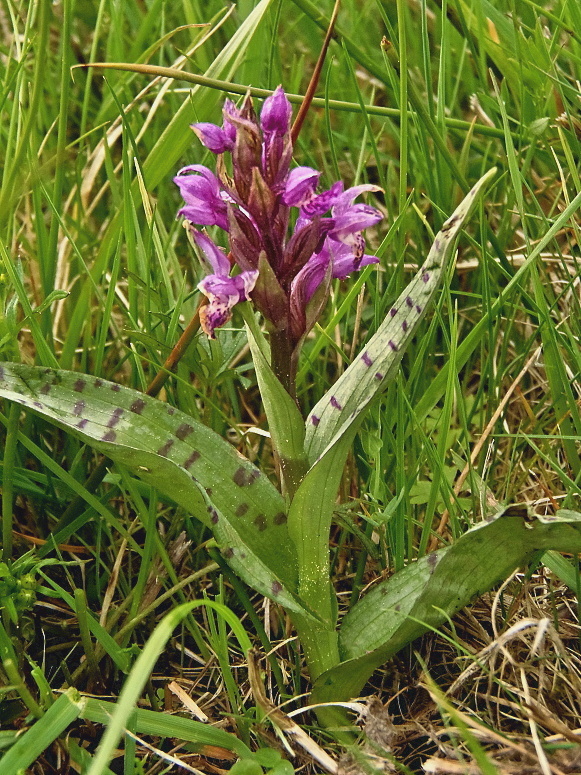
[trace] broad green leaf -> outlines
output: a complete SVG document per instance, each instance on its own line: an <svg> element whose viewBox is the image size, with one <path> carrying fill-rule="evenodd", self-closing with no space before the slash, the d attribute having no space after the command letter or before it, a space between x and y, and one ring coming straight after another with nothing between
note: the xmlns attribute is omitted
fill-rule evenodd
<svg viewBox="0 0 581 775"><path fill-rule="evenodd" d="M385 320L363 350L309 414L306 432L306 449L311 464L323 454L326 448L332 445L335 436L344 434L351 426L360 422L364 412L374 398L382 391L395 375L404 352L438 289L442 274L452 252L455 240L483 189L497 171L494 167L480 179L445 223L436 237L426 260L414 278L395 302Z"/></svg>
<svg viewBox="0 0 581 775"><path fill-rule="evenodd" d="M536 552L546 550L581 553L581 513L565 510L559 511L555 517L535 517L523 516L507 509L487 521L472 528L452 545L425 556L376 586L352 608L343 621L339 635L342 663L321 676L315 686L312 701L341 700L358 695L366 681L373 671L415 638L446 621L476 596L481 595L529 561Z"/></svg>
<svg viewBox="0 0 581 775"><path fill-rule="evenodd" d="M292 587L285 584L282 577L276 575L263 557L253 552L246 540L244 531L237 530L230 521L226 520L214 505L201 486L197 485L201 495L206 501L208 510L214 515L213 531L218 544L223 547L222 552L226 560L232 568L247 584L278 603L289 611L299 614L309 621L320 618L318 614L309 609L293 591Z"/></svg>
<svg viewBox="0 0 581 775"><path fill-rule="evenodd" d="M38 721L15 741L10 749L5 753L0 762L0 769L3 775L16 775L20 772L24 772L47 747L52 744L81 713L82 701L79 693L76 689L71 687L64 692L50 707Z"/></svg>
<svg viewBox="0 0 581 775"><path fill-rule="evenodd" d="M332 604L334 594L329 576L329 531L338 488L343 471L345 460L353 441L357 428L353 426L343 435L337 436L334 442L316 462L307 473L292 500L288 514L289 532L297 550L299 573L299 593L311 608L318 611L329 626L333 626L335 615Z"/></svg>
<svg viewBox="0 0 581 775"><path fill-rule="evenodd" d="M268 346L256 323L251 310L247 309L245 313L246 328L260 392L267 418L274 449L279 456L287 492L292 495L307 470L307 462L304 450L305 427L303 419L296 403L285 389L272 370L268 356Z"/></svg>
<svg viewBox="0 0 581 775"><path fill-rule="evenodd" d="M237 571L244 579L244 564L256 583L256 563L271 572L263 581L260 591L271 597L280 584L296 590L296 558L287 530L284 499L264 475L226 441L209 429L171 406L133 390L101 379L75 373L17 364L1 364L0 369L0 395L41 414L111 458L121 463L183 507L223 538L228 535L234 543L221 543L221 550L229 560L238 555ZM220 526L220 518L228 523L228 528Z"/></svg>

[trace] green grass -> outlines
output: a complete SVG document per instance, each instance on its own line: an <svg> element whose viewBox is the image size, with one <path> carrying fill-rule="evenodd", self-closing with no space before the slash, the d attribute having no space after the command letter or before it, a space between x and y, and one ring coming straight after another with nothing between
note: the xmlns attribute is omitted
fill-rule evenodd
<svg viewBox="0 0 581 775"><path fill-rule="evenodd" d="M387 215L371 237L381 263L335 286L324 316L305 343L298 378L298 397L305 415L370 338L429 250L433 236L469 188L493 165L500 171L466 232L448 282L405 355L398 378L378 401L355 441L342 483L330 552L342 611L354 604L357 590L462 534L485 515L491 503L527 503L540 514L580 508L581 476L580 124L578 86L581 75L581 13L577 0L554 0L545 8L528 0L385 2L381 0L344 0L315 101L295 148L296 161L324 170L322 184L373 182L385 188L376 203ZM20 2L3 0L0 4L0 171L0 344L2 359L77 370L145 391L198 307L201 271L175 215L180 201L171 177L185 164L211 161L188 127L194 121L218 121L228 83L234 95L283 85L290 94L304 94L333 5L302 0L240 1L232 11L221 0ZM89 448L29 413L7 403L2 410L2 558L16 581L7 594L14 601L29 573L37 580L36 604L19 597L18 623L4 604L0 645L0 740L13 771L51 772L65 751L86 772L161 773L164 761L126 735L125 756L93 758L95 743L78 719L85 719L106 743L127 727L165 753L181 743L177 756L204 772L216 745L268 770L279 766L246 753L277 746L271 728L258 722L257 700L249 694L239 627L262 653L267 693L287 710L306 704L300 647L276 606L249 592L215 557L209 531L114 463L102 481L90 481L100 459ZM495 742L477 737L466 716L508 735L532 735L523 686L501 681L490 664L490 695L514 705L511 719L471 692L452 699L441 694L460 672L448 640L429 637L412 653L379 671L369 687L385 701L401 690L399 724L439 707L462 756L493 773ZM240 315L213 342L197 335L160 397L211 427L275 478L269 442L251 428L266 428ZM577 562L552 554L528 571L533 581L517 578L493 611L475 602L490 636L528 615L553 619L565 654L555 666L555 678L574 687L556 699L539 683L534 699L568 727L578 727L577 673L564 677L563 665L573 665L579 577ZM169 710L183 711L163 688L174 679L232 736L214 740L196 728L168 724ZM94 61L138 63L184 70L184 80L128 71L72 67ZM498 405L537 351L458 489L455 485ZM35 723L46 750L27 759L9 734ZM486 643L466 613L455 622L457 642L475 653ZM183 617L160 658L163 614L178 610ZM419 772L421 764L405 741L393 748L396 760ZM422 666L441 689L410 695ZM141 675L131 668L148 650L160 646ZM95 695L117 703L113 720L96 705ZM313 727L310 736L333 752L329 732ZM536 715L541 738L557 729ZM519 653L535 678L537 657ZM178 563L176 544L192 542ZM195 611L176 607L205 597ZM69 525L61 517L78 497Z"/></svg>

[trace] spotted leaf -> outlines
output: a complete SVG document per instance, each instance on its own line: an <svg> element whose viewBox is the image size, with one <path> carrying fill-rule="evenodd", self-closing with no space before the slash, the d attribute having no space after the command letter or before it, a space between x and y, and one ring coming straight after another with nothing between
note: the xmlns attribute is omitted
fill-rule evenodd
<svg viewBox="0 0 581 775"><path fill-rule="evenodd" d="M342 434L362 419L363 413L375 396L384 390L389 381L394 377L404 352L438 289L443 273L451 254L457 236L484 187L497 171L493 168L480 179L446 222L436 237L426 260L414 278L390 309L385 319L363 350L317 404L307 418L306 435L306 448L311 464L319 457L337 434Z"/></svg>
<svg viewBox="0 0 581 775"><path fill-rule="evenodd" d="M122 463L184 508L214 531L218 537L228 532L229 545L238 537L245 546L250 578L257 580L252 565L258 561L271 571L272 580L278 580L290 590L296 590L296 556L287 531L284 499L268 479L230 444L212 431L168 404L108 381L76 373L23 365L5 363L0 365L0 395L24 406L51 420L114 460ZM261 590L271 589L272 583L268 578ZM244 578L243 566L238 562L237 572ZM221 519L228 525L227 531L220 524Z"/></svg>
<svg viewBox="0 0 581 775"><path fill-rule="evenodd" d="M441 625L478 595L482 595L522 565L526 565L537 552L551 550L581 553L581 513L565 510L560 511L553 517L532 517L509 508L501 511L489 520L478 524L449 546L425 556L384 581L377 583L350 611L343 620L339 637L341 655L344 662L322 675L315 686L311 701L342 700L357 696L373 671L409 643L430 629Z"/></svg>

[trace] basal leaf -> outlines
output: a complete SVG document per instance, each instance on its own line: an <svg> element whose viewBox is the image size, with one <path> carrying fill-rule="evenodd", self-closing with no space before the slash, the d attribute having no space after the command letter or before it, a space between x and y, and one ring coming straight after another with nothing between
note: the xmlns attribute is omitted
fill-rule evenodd
<svg viewBox="0 0 581 775"><path fill-rule="evenodd" d="M431 628L439 626L463 607L474 597L486 592L520 566L525 565L538 550L553 550L577 553L581 551L581 513L563 510L554 517L539 518L517 515L506 509L488 521L475 526L450 546L425 556L376 586L355 605L343 620L339 635L342 663L321 676L314 689L312 701L341 700L358 695L366 681L374 670L410 642Z"/></svg>
<svg viewBox="0 0 581 775"><path fill-rule="evenodd" d="M7 363L0 365L0 395L24 406L55 422L112 459L122 463L184 508L220 535L219 518L228 523L228 535L245 546L247 563L250 568L257 557L273 573L273 579L267 581L267 589L275 580L296 590L296 557L288 533L284 500L268 479L226 441L209 429L173 407L128 388L100 379L76 373ZM221 550L228 556L233 547L222 543Z"/></svg>
<svg viewBox="0 0 581 775"><path fill-rule="evenodd" d="M306 439L306 448L309 459L312 464L331 443L334 437L361 420L365 410L374 397L383 391L395 374L405 350L438 289L442 274L451 254L455 240L483 188L497 172L493 168L480 179L446 222L436 237L426 260L412 281L402 293L390 310L386 318L370 341L328 392L322 397L307 418Z"/></svg>

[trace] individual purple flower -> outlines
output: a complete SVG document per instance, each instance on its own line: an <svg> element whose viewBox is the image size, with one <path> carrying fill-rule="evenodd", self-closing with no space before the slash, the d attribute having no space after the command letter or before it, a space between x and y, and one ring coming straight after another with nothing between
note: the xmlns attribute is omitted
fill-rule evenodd
<svg viewBox="0 0 581 775"><path fill-rule="evenodd" d="M210 273L198 286L210 301L201 311L202 326L209 335L230 318L232 307L249 296L268 322L272 336L291 343L291 350L296 353L301 341L317 320L328 297L331 282L378 260L365 252L364 230L378 223L382 216L374 207L355 201L362 193L381 190L365 183L345 190L341 180L322 193L316 193L321 173L307 165L290 169L293 149L291 135L292 108L281 86L265 100L259 119L248 96L239 109L228 99L224 105L222 127L204 122L191 127L205 146L217 155L216 174L198 164L185 167L175 179L186 203L180 212L191 224L218 227L228 233L228 256L206 235L191 226L190 232ZM231 264L236 264L243 272L230 278ZM231 167L227 166L223 155L232 153ZM298 208L297 216L291 220L291 208Z"/></svg>
<svg viewBox="0 0 581 775"><path fill-rule="evenodd" d="M259 274L257 270L244 271L231 278L229 274L231 268L229 260L222 250L205 234L191 227L189 231L191 237L200 250L207 265L212 269L213 273L204 277L197 287L208 299L208 304L200 308L200 323L203 330L210 338L215 338L215 329L223 325L231 319L233 306L241 301L246 301L254 287Z"/></svg>
<svg viewBox="0 0 581 775"><path fill-rule="evenodd" d="M376 224L382 217L381 213L371 206L362 204L355 204L345 209L341 214L334 215L334 226L329 235L331 238L343 243L353 245L360 245L358 238L362 231Z"/></svg>
<svg viewBox="0 0 581 775"><path fill-rule="evenodd" d="M231 133L227 132L222 128L210 123L199 123L191 125L191 128L198 137L204 146L214 153L217 154L232 150L234 146L234 140L231 136Z"/></svg>
<svg viewBox="0 0 581 775"><path fill-rule="evenodd" d="M278 135L284 135L290 131L290 124L292 116L292 108L281 86L279 86L270 97L267 98L264 102L260 118L261 127L264 133L274 133Z"/></svg>
<svg viewBox="0 0 581 775"><path fill-rule="evenodd" d="M325 242L320 254L323 259L328 255L332 268L332 277L335 279L344 279L353 272L359 270L368 265L378 263L379 259L375 256L363 253L359 256L355 255L350 245L328 238Z"/></svg>
<svg viewBox="0 0 581 775"><path fill-rule="evenodd" d="M321 173L309 167L304 166L295 168L290 171L287 178L282 196L282 200L286 205L298 207L305 205L313 198Z"/></svg>
<svg viewBox="0 0 581 775"><path fill-rule="evenodd" d="M180 170L174 180L180 189L181 194L185 202L185 206L179 210L178 214L184 216L189 222L200 225L216 225L224 229L228 229L227 206L222 194L220 182L216 176L207 168L202 165L189 165Z"/></svg>

